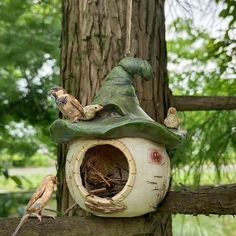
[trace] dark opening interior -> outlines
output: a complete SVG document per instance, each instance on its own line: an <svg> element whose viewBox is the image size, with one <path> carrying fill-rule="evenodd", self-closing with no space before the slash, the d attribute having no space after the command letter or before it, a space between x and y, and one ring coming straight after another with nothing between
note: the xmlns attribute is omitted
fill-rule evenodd
<svg viewBox="0 0 236 236"><path fill-rule="evenodd" d="M99 145L94 147L87 150L84 157L80 170L83 185L89 193L103 198L112 197L121 191L125 185L127 181L129 173L129 169L127 160L124 154L117 148L111 145Z"/></svg>

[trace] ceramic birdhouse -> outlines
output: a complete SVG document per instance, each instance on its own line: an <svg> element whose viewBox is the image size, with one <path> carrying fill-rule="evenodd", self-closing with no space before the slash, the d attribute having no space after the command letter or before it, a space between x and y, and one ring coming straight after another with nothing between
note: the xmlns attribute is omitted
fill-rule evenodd
<svg viewBox="0 0 236 236"><path fill-rule="evenodd" d="M59 143L69 143L69 149L66 160L66 180L70 193L79 206L85 210L99 216L108 217L130 217L142 215L149 212L155 211L167 192L170 178L170 162L166 149L175 148L182 140L182 136L172 132L168 129L150 118L141 108L132 85L133 75L138 74L146 80L152 79L152 69L150 65L147 61L136 58L125 58L107 75L100 89L93 100L92 104L101 104L105 107L92 121L81 121L77 123L72 123L69 121L60 119L55 121L52 125L50 129L53 140Z"/></svg>

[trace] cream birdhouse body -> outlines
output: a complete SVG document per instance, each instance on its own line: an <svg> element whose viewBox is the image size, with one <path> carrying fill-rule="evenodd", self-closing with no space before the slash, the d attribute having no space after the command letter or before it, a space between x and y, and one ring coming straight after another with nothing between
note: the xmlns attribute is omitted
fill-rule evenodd
<svg viewBox="0 0 236 236"><path fill-rule="evenodd" d="M87 210L98 216L121 217L129 217L142 215L149 212L155 211L159 202L163 199L168 189L170 176L170 162L164 146L145 139L137 138L120 138L122 139L106 140L100 140L96 139L86 140L79 140L70 145L69 151L67 156L66 171L66 179L70 192L77 203L85 210ZM121 176L126 179L125 185L118 193L111 197L100 197L95 194L90 194L82 180L82 164L88 151L98 147L103 148L103 153L110 153L109 148L116 149L114 152L113 161L118 165L123 165L123 168L127 170L127 176ZM99 162L99 154L96 162Z"/></svg>

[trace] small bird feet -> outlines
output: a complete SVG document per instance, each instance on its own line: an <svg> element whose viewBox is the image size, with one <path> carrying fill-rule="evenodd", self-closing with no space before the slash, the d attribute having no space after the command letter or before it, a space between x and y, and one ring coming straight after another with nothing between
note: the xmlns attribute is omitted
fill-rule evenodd
<svg viewBox="0 0 236 236"><path fill-rule="evenodd" d="M79 122L79 117L75 117L72 121L72 123L75 123Z"/></svg>
<svg viewBox="0 0 236 236"><path fill-rule="evenodd" d="M42 220L42 215L40 215L36 213L32 213L30 216L30 218L35 217L37 217L39 222L43 221Z"/></svg>

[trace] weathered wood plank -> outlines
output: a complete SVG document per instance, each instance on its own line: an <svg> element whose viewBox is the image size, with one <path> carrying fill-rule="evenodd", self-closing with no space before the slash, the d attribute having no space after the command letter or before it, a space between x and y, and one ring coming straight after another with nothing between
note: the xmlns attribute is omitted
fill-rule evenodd
<svg viewBox="0 0 236 236"><path fill-rule="evenodd" d="M90 235L109 236L113 235L120 236L126 235L127 236L148 234L152 232L156 226L153 220L148 221L148 223L145 221L146 217L128 218L104 218L92 216L86 217L59 217L54 220L52 219L44 218L41 223L38 223L36 219L31 219L24 225L22 227L18 234L20 236L63 236L67 235L74 236L85 236ZM20 219L14 218L16 219L0 219L0 236L8 236L12 234Z"/></svg>
<svg viewBox="0 0 236 236"><path fill-rule="evenodd" d="M196 189L186 189L178 191L169 191L161 205L158 207L158 211L152 214L152 218L148 215L134 218L102 218L93 216L83 217L59 217L55 220L44 218L42 223L38 224L36 219L31 219L24 225L19 233L19 236L39 236L84 235L97 235L101 236L114 235L114 231L116 236L125 235L127 236L132 235L139 235L150 234L154 232L156 228L156 220L157 218L161 219L167 215L161 213L169 213L192 214L192 215L203 214L236 215L236 184L231 184L229 185L223 185L215 187L211 186L207 186ZM2 236L11 235L15 228L19 222L19 219L15 218L16 219L0 219L0 235Z"/></svg>
<svg viewBox="0 0 236 236"><path fill-rule="evenodd" d="M208 214L231 215L236 215L236 184L230 184L226 185L223 185L215 187L213 186L202 186L195 190L191 189L187 189L179 191L169 191L161 205L159 207L159 212L167 212L185 214L191 214L195 215L199 214L203 214L210 215Z"/></svg>
<svg viewBox="0 0 236 236"><path fill-rule="evenodd" d="M172 106L176 107L178 111L188 111L207 110L229 110L236 109L236 96L172 96Z"/></svg>

